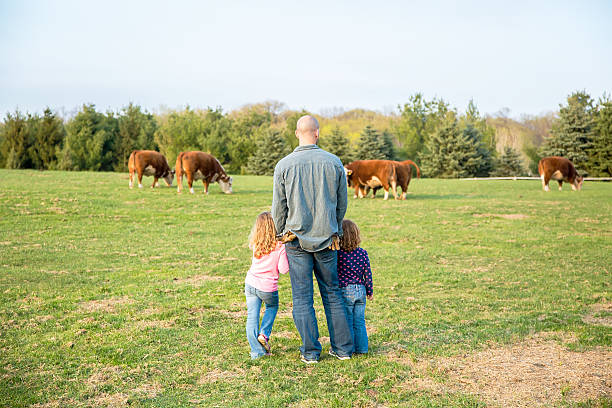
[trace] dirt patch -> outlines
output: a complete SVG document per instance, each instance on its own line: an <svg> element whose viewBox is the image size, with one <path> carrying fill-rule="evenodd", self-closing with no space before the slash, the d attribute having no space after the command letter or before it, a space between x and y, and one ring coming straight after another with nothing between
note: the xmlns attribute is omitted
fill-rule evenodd
<svg viewBox="0 0 612 408"><path fill-rule="evenodd" d="M612 351L608 348L599 348L585 352L571 352L544 333L524 342L506 347L494 348L458 358L445 358L426 363L409 362L417 377L406 381L399 387L414 390L427 390L434 393L458 392L475 394L493 406L533 407L553 404L562 400L569 401L584 401L588 399L596 399L601 396L612 397ZM427 376L428 372L442 374L448 378L445 382L436 381Z"/></svg>
<svg viewBox="0 0 612 408"><path fill-rule="evenodd" d="M122 393L110 394L105 393L98 395L93 398L93 406L98 406L112 408L122 408L127 406L128 399L128 395Z"/></svg>
<svg viewBox="0 0 612 408"><path fill-rule="evenodd" d="M219 281L224 278L220 276L211 276L202 274L186 278L175 278L174 281L175 284L188 284L196 286L202 285L204 282L213 281Z"/></svg>
<svg viewBox="0 0 612 408"><path fill-rule="evenodd" d="M491 217L495 217L513 220L520 219L524 219L528 218L528 216L524 214L496 214L486 213L484 214L473 214L473 216L478 218Z"/></svg>
<svg viewBox="0 0 612 408"><path fill-rule="evenodd" d="M584 316L582 320L586 323L596 325L600 325L610 327L612 327L612 303L603 303L593 304L591 307L591 312Z"/></svg>
<svg viewBox="0 0 612 408"><path fill-rule="evenodd" d="M223 371L218 369L214 369L203 374L201 376L197 383L200 385L209 384L217 382L235 378L243 373L243 369L238 369L235 371Z"/></svg>
<svg viewBox="0 0 612 408"><path fill-rule="evenodd" d="M143 384L131 391L140 396L145 397L150 399L154 398L163 391L162 386L158 383L154 383L150 384Z"/></svg>
<svg viewBox="0 0 612 408"><path fill-rule="evenodd" d="M119 298L114 298L99 300L95 300L81 303L80 306L81 309L87 312L108 312L110 313L115 312L117 307L134 303L134 301L126 296Z"/></svg>
<svg viewBox="0 0 612 408"><path fill-rule="evenodd" d="M119 367L113 366L107 366L109 367L104 367L99 370L94 372L85 382L89 389L96 389L106 385L116 383L120 381L120 375L121 371Z"/></svg>

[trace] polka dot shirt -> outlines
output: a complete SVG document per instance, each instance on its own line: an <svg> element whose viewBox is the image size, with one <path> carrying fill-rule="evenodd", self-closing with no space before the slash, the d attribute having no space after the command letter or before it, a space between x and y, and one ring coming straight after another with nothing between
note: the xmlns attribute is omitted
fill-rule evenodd
<svg viewBox="0 0 612 408"><path fill-rule="evenodd" d="M345 287L350 284L359 284L364 285L368 296L373 294L373 286L372 275L369 258L366 250L360 247L350 252L346 252L342 250L338 250L338 268L339 287Z"/></svg>

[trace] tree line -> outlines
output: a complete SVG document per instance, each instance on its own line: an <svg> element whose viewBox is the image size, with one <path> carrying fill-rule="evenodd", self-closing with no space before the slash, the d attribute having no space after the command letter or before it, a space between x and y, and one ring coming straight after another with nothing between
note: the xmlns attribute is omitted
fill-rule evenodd
<svg viewBox="0 0 612 408"><path fill-rule="evenodd" d="M321 124L320 146L335 154L345 163L359 159L415 160L428 177L454 178L480 176L516 176L535 173L538 159L550 155L564 156L572 160L580 172L592 176L612 176L612 102L605 95L597 102L582 90L568 96L557 115L525 119L521 125L529 140L521 145L507 142L507 130L513 122L502 115L483 117L472 100L463 114L441 98L428 100L419 93L413 95L394 112L385 114L357 109L346 112L341 110L317 116ZM180 151L201 150L215 155L231 174L270 175L277 161L297 146L294 133L297 119L310 112L289 110L280 102L266 102L247 106L225 113L220 108L171 110L153 114L132 103L117 111L99 112L93 104L85 104L71 117L63 118L48 107L41 115L16 111L7 114L0 124L0 166L6 168L21 168L102 171L126 171L130 151L137 149L158 150L166 156L172 165Z"/></svg>

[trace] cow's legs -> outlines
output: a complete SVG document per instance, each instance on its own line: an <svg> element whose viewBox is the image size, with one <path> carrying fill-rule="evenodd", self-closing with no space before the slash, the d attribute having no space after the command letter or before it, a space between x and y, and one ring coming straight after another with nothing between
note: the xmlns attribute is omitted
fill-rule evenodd
<svg viewBox="0 0 612 408"><path fill-rule="evenodd" d="M355 190L354 198L355 196L355 198L360 197L358 198L363 198L363 194L360 185L356 185Z"/></svg>
<svg viewBox="0 0 612 408"><path fill-rule="evenodd" d="M176 177L177 175L177 193L181 193L182 187L182 183L183 175L177 172Z"/></svg>
<svg viewBox="0 0 612 408"><path fill-rule="evenodd" d="M138 175L138 186L139 188L143 188L142 184L142 180L143 174L139 172Z"/></svg>
<svg viewBox="0 0 612 408"><path fill-rule="evenodd" d="M190 175L188 171L187 178L187 180L189 188L191 194L194 194L194 190L192 184L193 186L193 175Z"/></svg>
<svg viewBox="0 0 612 408"><path fill-rule="evenodd" d="M208 189L209 185L208 181L204 180L203 181L205 192L205 194L208 195Z"/></svg>
<svg viewBox="0 0 612 408"><path fill-rule="evenodd" d="M131 171L129 173L129 188L132 189L133 187L134 173L135 172Z"/></svg>
<svg viewBox="0 0 612 408"><path fill-rule="evenodd" d="M155 175L154 178L154 180L152 185L151 188L156 188L154 187L158 186L158 179Z"/></svg>
<svg viewBox="0 0 612 408"><path fill-rule="evenodd" d="M542 185L544 190L545 191L549 191L549 186L548 188L549 179L548 181L543 173L541 176Z"/></svg>
<svg viewBox="0 0 612 408"><path fill-rule="evenodd" d="M391 183L391 187L394 198L396 200L398 199L397 190L397 186L396 181L392 181Z"/></svg>
<svg viewBox="0 0 612 408"><path fill-rule="evenodd" d="M563 182L562 180L558 180L559 187L559 191L562 191L562 186Z"/></svg>

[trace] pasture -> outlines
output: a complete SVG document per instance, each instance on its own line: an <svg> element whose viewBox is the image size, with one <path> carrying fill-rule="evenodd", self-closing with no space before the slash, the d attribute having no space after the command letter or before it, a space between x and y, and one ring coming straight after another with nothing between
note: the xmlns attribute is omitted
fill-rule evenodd
<svg viewBox="0 0 612 408"><path fill-rule="evenodd" d="M281 276L279 291L281 305L271 338L273 356L252 362L243 328L247 317L242 284L251 259L246 240L255 216L271 206L272 178L234 175L234 195L223 195L216 183L204 197L202 183L195 184L196 194L176 194L176 187L150 190L151 178L143 179L146 188L129 190L127 174L20 171L0 170L0 407L67 407L106 406L155 407L193 406L220 407L383 407L576 406L610 406L612 402L612 183L585 182L582 192L572 192L570 187L545 193L539 181L508 181L412 180L407 201L354 199L350 190L347 217L357 222L372 263L375 293L366 310L371 354L340 362L327 355L329 341L320 299L315 302L324 351L318 365L306 366L298 360L300 341L291 316L291 289L288 276Z"/></svg>

